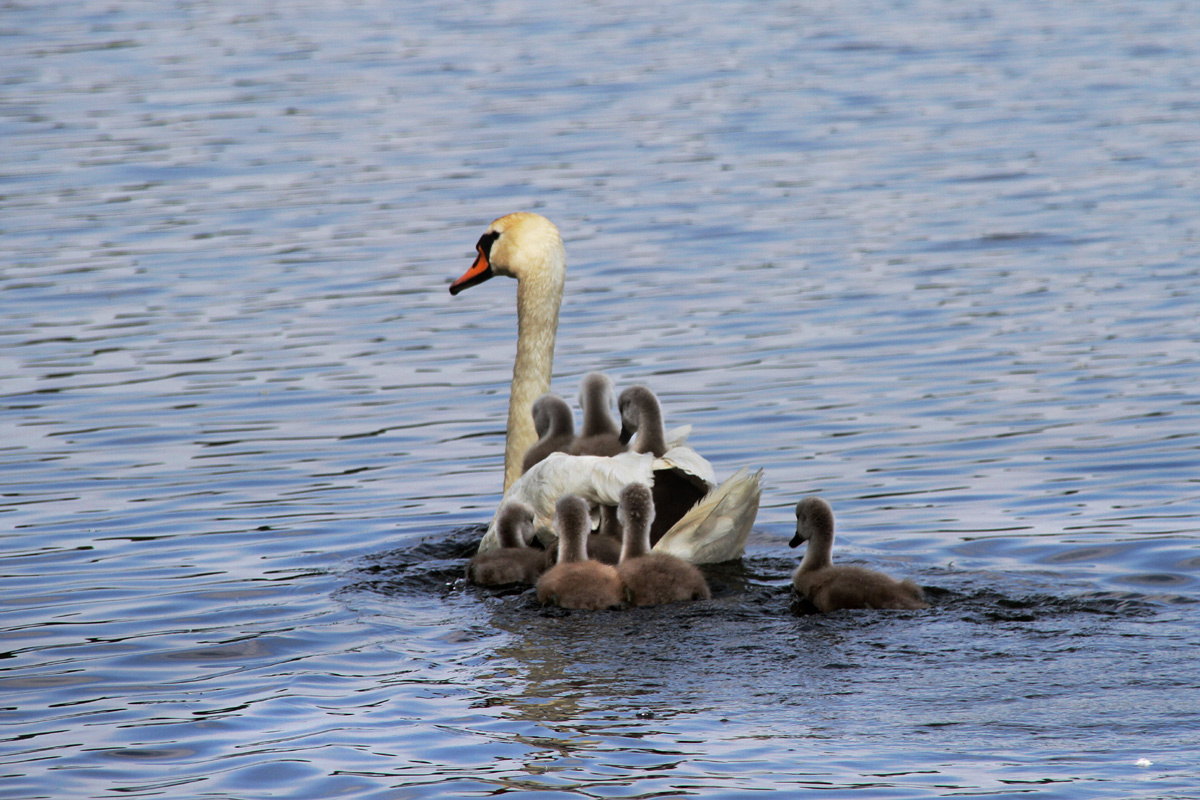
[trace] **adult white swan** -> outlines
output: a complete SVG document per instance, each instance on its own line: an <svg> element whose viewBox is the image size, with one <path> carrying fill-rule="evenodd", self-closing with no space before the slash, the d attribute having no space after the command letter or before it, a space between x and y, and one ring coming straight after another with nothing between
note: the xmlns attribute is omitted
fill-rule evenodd
<svg viewBox="0 0 1200 800"><path fill-rule="evenodd" d="M518 339L510 395L505 457L505 503L517 499L534 507L536 534L546 542L554 539L552 523L556 501L565 494L577 494L592 504L617 506L621 489L630 483L652 485L656 459L652 453L625 453L611 457L552 454L521 476L523 455L537 439L531 412L532 403L549 390L565 272L565 252L559 231L549 220L535 213L519 212L496 219L476 243L477 256L470 268L449 286L452 295L498 275L517 278ZM707 495L663 536L653 548L695 563L717 562L740 557L759 505L761 471L741 470ZM499 546L494 519L479 546L482 553Z"/></svg>

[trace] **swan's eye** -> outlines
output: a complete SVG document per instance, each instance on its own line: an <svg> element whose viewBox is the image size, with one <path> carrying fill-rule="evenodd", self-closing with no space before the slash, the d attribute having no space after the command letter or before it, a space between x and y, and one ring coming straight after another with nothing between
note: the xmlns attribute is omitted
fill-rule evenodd
<svg viewBox="0 0 1200 800"><path fill-rule="evenodd" d="M499 237L501 233L494 231L489 231L483 234L477 244L478 250L490 258L490 252L494 243Z"/></svg>

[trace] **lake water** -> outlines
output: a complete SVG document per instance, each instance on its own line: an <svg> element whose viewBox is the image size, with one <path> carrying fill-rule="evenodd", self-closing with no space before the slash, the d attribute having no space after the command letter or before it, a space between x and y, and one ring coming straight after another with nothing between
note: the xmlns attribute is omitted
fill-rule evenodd
<svg viewBox="0 0 1200 800"><path fill-rule="evenodd" d="M537 797L735 797L769 789L831 797L1187 798L1200 792L1200 46L1200 8L1183 2L1028 2L490 3L42 0L0 8L0 527L0 797L411 798L528 792ZM542 612L527 593L494 594L462 585L461 569L498 501L515 323L513 281L498 279L452 299L447 291L490 219L520 208L541 211L561 226L570 262L554 388L573 399L580 376L596 368L658 390L669 425L693 424L692 442L723 478L744 465L766 469L762 507L743 562L708 569L714 600L687 606L591 614ZM838 559L913 578L929 588L930 611L806 615L790 601L792 506L809 492L826 496L839 516Z"/></svg>

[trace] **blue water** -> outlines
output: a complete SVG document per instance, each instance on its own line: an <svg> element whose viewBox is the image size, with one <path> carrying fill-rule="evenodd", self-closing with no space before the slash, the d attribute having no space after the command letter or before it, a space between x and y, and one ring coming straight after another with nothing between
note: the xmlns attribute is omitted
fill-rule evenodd
<svg viewBox="0 0 1200 800"><path fill-rule="evenodd" d="M43 1L0 8L0 797L465 797L519 789L543 797L739 796L765 789L843 797L1187 798L1200 788L1200 328L1194 312L1200 295L1200 12L1185 3L914 2L585 4L566 9L508 1L464 7L358 0L149 3ZM555 366L555 389L571 398L588 370L651 385L722 478L744 465L766 469L762 507L743 562L708 569L714 600L689 606L594 614L544 613L527 594L492 594L463 585L460 570L498 501L515 324L513 282L498 279L452 299L447 292L490 219L520 208L541 211L561 226L570 264ZM839 515L838 559L913 578L928 588L931 611L806 615L788 596L794 501L822 493Z"/></svg>

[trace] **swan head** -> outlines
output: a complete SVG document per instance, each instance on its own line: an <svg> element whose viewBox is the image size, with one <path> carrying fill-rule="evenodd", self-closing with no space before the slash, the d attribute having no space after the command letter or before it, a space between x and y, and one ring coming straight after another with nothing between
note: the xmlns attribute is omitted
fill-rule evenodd
<svg viewBox="0 0 1200 800"><path fill-rule="evenodd" d="M793 548L818 536L827 536L832 539L834 524L833 512L831 506L824 499L814 496L802 498L797 504L796 509L797 526L795 534L788 545Z"/></svg>
<svg viewBox="0 0 1200 800"><path fill-rule="evenodd" d="M497 521L497 534L501 547L506 548L524 547L533 534L535 513L532 507L522 502L512 501L504 505L500 510Z"/></svg>
<svg viewBox="0 0 1200 800"><path fill-rule="evenodd" d="M565 271L565 252L560 234L556 226L545 217L531 212L517 212L494 220L476 244L477 255L471 267L450 285L449 291L453 295L498 275L524 280L548 280L561 285Z"/></svg>

